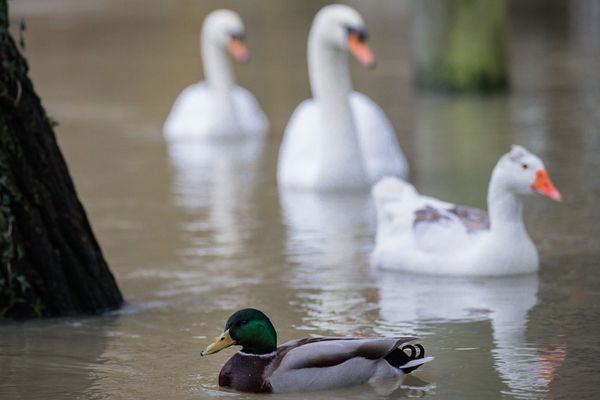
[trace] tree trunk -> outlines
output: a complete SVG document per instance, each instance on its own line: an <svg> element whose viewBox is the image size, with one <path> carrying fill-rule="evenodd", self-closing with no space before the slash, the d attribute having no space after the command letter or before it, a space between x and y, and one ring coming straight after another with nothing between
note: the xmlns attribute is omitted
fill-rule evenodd
<svg viewBox="0 0 600 400"><path fill-rule="evenodd" d="M0 318L23 318L67 315L80 313L93 314L119 307L123 301L122 296L100 250L82 206L77 197L68 169L57 145L52 126L27 75L28 67L8 31L7 0L0 0Z"/></svg>
<svg viewBox="0 0 600 400"><path fill-rule="evenodd" d="M413 41L416 61L417 83L421 88L463 92L488 92L508 89L508 74L506 40L506 5L504 0L413 0L415 19Z"/></svg>

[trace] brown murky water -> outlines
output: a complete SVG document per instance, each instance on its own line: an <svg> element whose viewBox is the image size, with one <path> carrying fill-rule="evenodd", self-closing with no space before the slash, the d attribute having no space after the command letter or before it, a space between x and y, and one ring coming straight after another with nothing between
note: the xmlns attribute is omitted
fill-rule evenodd
<svg viewBox="0 0 600 400"><path fill-rule="evenodd" d="M542 265L539 275L501 279L446 279L377 272L368 267L368 255L373 243L374 213L368 195L279 197L275 179L277 151L285 123L296 104L309 95L304 46L311 18L324 1L215 1L19 0L10 2L13 20L26 18L26 54L36 86L50 114L60 122L57 135L108 261L129 304L121 311L98 318L75 318L0 325L0 399L96 398L226 398L235 394L217 388L217 374L232 351L201 359L197 353L218 333L230 312L249 305L263 309L273 318L281 341L313 334L358 335L420 335L435 360L404 381L286 398L396 398L422 396L444 398L597 398L600 349L599 207L600 189L600 60L597 43L583 35L576 18L513 20L511 40L513 90L509 95L488 97L450 97L418 94L411 85L409 4L400 1L352 2L365 18L380 62L375 72L352 66L355 87L379 103L391 119L412 167L412 180L422 192L484 208L487 182L493 165L512 143L523 144L541 156L565 199L560 205L538 198L527 201L526 223L539 249ZM246 23L252 63L237 67L239 82L253 91L271 120L271 132L264 144L167 149L160 128L178 91L202 77L197 31L206 12L223 5L239 11Z"/></svg>

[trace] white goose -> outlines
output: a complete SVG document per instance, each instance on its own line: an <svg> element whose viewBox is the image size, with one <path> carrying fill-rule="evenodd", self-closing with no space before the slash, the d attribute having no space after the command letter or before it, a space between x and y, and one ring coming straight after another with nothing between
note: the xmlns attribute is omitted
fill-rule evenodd
<svg viewBox="0 0 600 400"><path fill-rule="evenodd" d="M549 178L542 161L536 156L519 146L513 146L510 152L501 157L493 171L488 191L488 214L480 210L456 205L418 194L412 185L394 178L385 178L373 188L373 196L376 204L378 224L375 248L371 257L373 265L385 269L406 271L429 274L454 275L505 275L535 272L538 268L538 253L526 230L522 217L522 196L538 193L560 202L561 196Z"/></svg>
<svg viewBox="0 0 600 400"><path fill-rule="evenodd" d="M181 92L174 104L163 128L165 138L169 141L212 139L222 140L262 136L268 131L268 121L253 95L247 90L235 84L235 79L227 52L238 61L247 61L248 53L243 41L244 27L239 15L229 10L215 10L204 19L201 35L201 48L206 80L189 86Z"/></svg>
<svg viewBox="0 0 600 400"><path fill-rule="evenodd" d="M303 101L295 110L284 132L284 138L280 149L277 175L280 185L294 188L320 190L342 190L365 189L384 176L392 175L405 177L407 173L406 160L396 140L393 128L383 112L373 101L363 94L352 91L347 62L348 49L364 65L370 67L376 63L366 43L365 27L361 16L353 9L344 5L329 5L320 10L313 21L308 40L308 67L313 98Z"/></svg>

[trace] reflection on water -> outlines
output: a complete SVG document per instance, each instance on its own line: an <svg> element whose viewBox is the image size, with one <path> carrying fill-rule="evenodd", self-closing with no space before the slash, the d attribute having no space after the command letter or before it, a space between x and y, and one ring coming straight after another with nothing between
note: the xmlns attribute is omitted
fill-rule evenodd
<svg viewBox="0 0 600 400"><path fill-rule="evenodd" d="M113 323L108 321L97 331L94 337L85 334L84 323L63 321L58 324L34 323L2 331L2 343L11 343L12 347L6 353L2 352L2 363L0 369L2 376L0 380L2 397L8 399L27 398L60 397L69 392L81 393L94 383L94 377L90 376L88 368L90 360L95 360L96 368L102 369L106 360L102 358ZM31 386L31 370L37 370L36 384ZM44 341L39 340L40 335L44 335Z"/></svg>
<svg viewBox="0 0 600 400"><path fill-rule="evenodd" d="M310 263L323 266L353 263L364 250L364 231L373 225L373 212L368 193L337 194L333 193L325 194L280 189L280 202L285 223L288 227L288 250L291 260L305 262L313 255Z"/></svg>
<svg viewBox="0 0 600 400"><path fill-rule="evenodd" d="M363 334L424 336L433 334L431 325L490 321L492 332L494 367L508 389L502 392L516 396L547 392L555 371L565 358L564 347L553 349L541 349L527 342L525 335L529 311L536 305L539 280L537 275L531 275L490 279L422 276L381 271L364 271L369 268L355 260L364 259L373 233L372 206L365 195L319 194L281 190L280 196L283 212L288 228L288 251L292 260L299 264L292 284L307 311L302 329L343 333L348 335ZM471 347L454 350L476 350Z"/></svg>
<svg viewBox="0 0 600 400"><path fill-rule="evenodd" d="M286 248L289 260L296 264L290 286L297 291L303 307L307 309L307 314L303 328L325 330L333 332L349 334L358 334L364 330L356 319L375 305L365 298L371 290L371 286L364 273L365 264L356 260L364 260L369 247L373 231L374 211L368 193L315 193L280 189L280 200L284 222L287 227L287 239Z"/></svg>
<svg viewBox="0 0 600 400"><path fill-rule="evenodd" d="M242 253L246 234L250 231L255 222L253 204L251 197L258 178L257 164L262 152L263 144L261 140L250 140L239 143L185 142L169 143L168 148L171 162L176 171L173 185L174 203L185 210L192 217L183 223L182 229L194 235L200 232L209 232L212 236L210 243L193 243L191 247L204 250L210 250L214 255L229 256Z"/></svg>
<svg viewBox="0 0 600 400"><path fill-rule="evenodd" d="M403 381L314 394L310 398L339 399L430 397L447 399L516 397L595 398L600 316L595 305L600 294L599 254L600 142L600 56L595 48L568 33L579 17L588 26L593 18L558 13L555 19L514 20L511 29L512 93L484 98L417 94L412 90L409 41L410 3L380 0L375 8L358 1L349 2L363 13L380 66L373 71L352 74L356 89L372 97L392 120L411 165L412 180L422 193L483 208L491 168L512 143L519 143L540 154L565 200L560 206L537 198L527 202L524 214L529 231L541 254L540 276L492 280L444 280L375 271L367 265L374 234L374 211L368 194L324 196L277 191L275 172L279 142L290 112L309 93L306 66L306 38L313 14L325 1L282 2L277 0L136 1L54 1L52 6L33 0L11 1L13 20L27 19L26 52L35 84L50 114L59 121L58 138L103 250L129 303L125 309L105 317L0 325L0 398L45 399L49 397L118 398L260 398L218 389L217 374L232 351L200 359L198 353L221 329L233 310L250 305L265 310L274 322L280 342L308 335L419 335L434 360ZM238 10L245 21L253 61L238 70L239 83L254 92L273 124L266 141L221 145L188 143L169 147L162 141L162 124L180 88L201 77L197 34L205 13L220 6ZM575 0L577 11L589 0ZM280 398L301 399L306 396L288 395Z"/></svg>
<svg viewBox="0 0 600 400"><path fill-rule="evenodd" d="M399 325L413 326L415 336L432 332L426 327L433 324L461 322L490 321L492 330L494 367L508 388L507 392L516 395L546 392L554 377L551 371L556 369L564 358L564 346L553 350L541 349L527 341L526 334L529 312L537 303L537 294L539 283L537 275L533 275L488 279L420 276L407 274L396 274L382 271L377 273L377 280L381 322L376 332L383 335L396 334ZM550 353L558 357L550 360L546 357ZM459 350L473 350L469 346Z"/></svg>

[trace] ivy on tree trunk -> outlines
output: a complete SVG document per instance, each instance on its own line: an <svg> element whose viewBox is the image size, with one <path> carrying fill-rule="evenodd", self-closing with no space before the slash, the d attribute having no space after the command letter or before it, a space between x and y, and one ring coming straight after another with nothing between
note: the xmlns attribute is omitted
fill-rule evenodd
<svg viewBox="0 0 600 400"><path fill-rule="evenodd" d="M123 301L122 296L97 243L83 207L78 198L66 164L58 147L51 122L47 116L28 76L28 67L9 33L9 20L6 0L0 0L0 318L23 318L68 315L83 313L94 314L119 307Z"/></svg>

